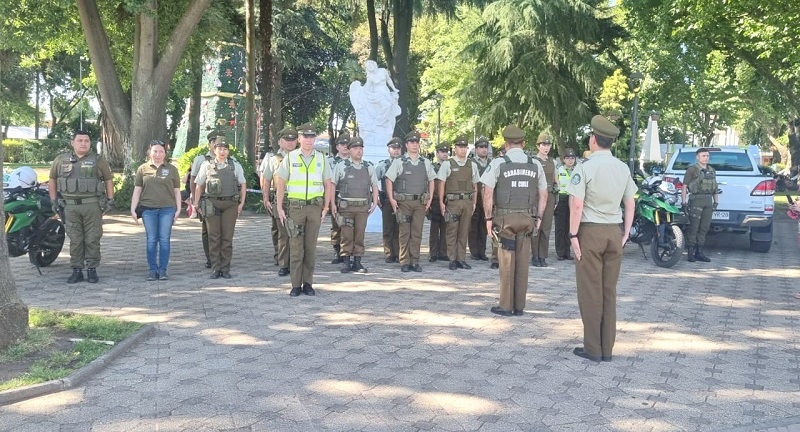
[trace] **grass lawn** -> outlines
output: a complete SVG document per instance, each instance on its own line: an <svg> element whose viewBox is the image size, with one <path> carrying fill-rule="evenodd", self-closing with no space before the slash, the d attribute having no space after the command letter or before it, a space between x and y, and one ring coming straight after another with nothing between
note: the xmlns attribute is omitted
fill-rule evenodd
<svg viewBox="0 0 800 432"><path fill-rule="evenodd" d="M29 330L25 339L0 352L0 391L62 378L89 363L111 349L113 345L125 339L141 328L142 324L95 316L57 312L39 309L31 309L29 316Z"/></svg>

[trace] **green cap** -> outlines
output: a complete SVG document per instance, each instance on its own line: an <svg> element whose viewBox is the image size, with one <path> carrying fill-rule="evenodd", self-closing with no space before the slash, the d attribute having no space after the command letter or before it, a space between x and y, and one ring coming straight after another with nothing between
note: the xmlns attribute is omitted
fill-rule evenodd
<svg viewBox="0 0 800 432"><path fill-rule="evenodd" d="M211 130L207 135L207 139L209 142L213 140L218 136L222 134L217 130Z"/></svg>
<svg viewBox="0 0 800 432"><path fill-rule="evenodd" d="M576 156L576 152L571 148L567 148L564 153L563 158L570 158L568 157L575 158Z"/></svg>
<svg viewBox="0 0 800 432"><path fill-rule="evenodd" d="M617 138L619 134L619 129L612 123L606 118L600 115L595 115L591 120L591 126L593 133L601 136L613 139Z"/></svg>
<svg viewBox="0 0 800 432"><path fill-rule="evenodd" d="M398 148L402 147L402 140L398 137L392 137L387 144L387 147L394 147Z"/></svg>
<svg viewBox="0 0 800 432"><path fill-rule="evenodd" d="M475 147L488 147L490 144L488 137L482 136L480 136L476 141Z"/></svg>
<svg viewBox="0 0 800 432"><path fill-rule="evenodd" d="M405 140L408 141L415 141L419 142L420 140L420 134L416 131L411 131L405 136Z"/></svg>
<svg viewBox="0 0 800 432"><path fill-rule="evenodd" d="M519 141L524 139L525 135L524 131L515 125L507 125L502 131L502 137L508 141Z"/></svg>
<svg viewBox="0 0 800 432"><path fill-rule="evenodd" d="M463 135L459 135L456 139L454 143L455 146L468 146L469 142L467 137Z"/></svg>
<svg viewBox="0 0 800 432"><path fill-rule="evenodd" d="M224 136L221 136L217 137L214 143L214 147L223 147L230 148L229 144Z"/></svg>
<svg viewBox="0 0 800 432"><path fill-rule="evenodd" d="M297 130L300 134L308 136L311 135L316 136L317 132L316 128L313 124L309 123L305 123L298 127Z"/></svg>
<svg viewBox="0 0 800 432"><path fill-rule="evenodd" d="M348 148L359 147L363 147L364 145L363 139L360 137L355 137L351 139L350 140L347 145ZM339 143L337 140L337 144Z"/></svg>
<svg viewBox="0 0 800 432"><path fill-rule="evenodd" d="M449 152L450 148L449 143L445 141L443 142L441 142L436 148L437 151L445 152Z"/></svg>
<svg viewBox="0 0 800 432"><path fill-rule="evenodd" d="M351 141L351 137L348 133L344 132L339 135L335 141L336 145L344 144L349 146L349 144Z"/></svg>
<svg viewBox="0 0 800 432"><path fill-rule="evenodd" d="M278 134L279 138L287 140L296 140L298 136L298 133L296 129L291 127L289 127L282 129Z"/></svg>
<svg viewBox="0 0 800 432"><path fill-rule="evenodd" d="M552 140L551 136L547 133L543 132L538 135L537 140L537 145L542 144L552 144Z"/></svg>

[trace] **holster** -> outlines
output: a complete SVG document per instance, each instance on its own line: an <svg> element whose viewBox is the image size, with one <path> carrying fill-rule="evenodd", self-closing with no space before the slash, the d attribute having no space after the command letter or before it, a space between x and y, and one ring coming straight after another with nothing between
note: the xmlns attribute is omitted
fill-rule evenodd
<svg viewBox="0 0 800 432"><path fill-rule="evenodd" d="M290 238L291 237L295 237L303 235L303 225L298 225L291 219L287 217L284 222L285 227Z"/></svg>
<svg viewBox="0 0 800 432"><path fill-rule="evenodd" d="M207 217L219 215L219 212L213 204L211 200L207 198L201 198L200 203L200 210L204 217Z"/></svg>
<svg viewBox="0 0 800 432"><path fill-rule="evenodd" d="M504 250L515 251L516 249L516 239L510 239L500 237L500 245Z"/></svg>
<svg viewBox="0 0 800 432"><path fill-rule="evenodd" d="M396 219L399 224L410 223L411 221L411 217L406 215L398 208L395 213Z"/></svg>
<svg viewBox="0 0 800 432"><path fill-rule="evenodd" d="M443 217L443 221L446 222L456 222L460 220L460 215L452 213L449 210L445 210L445 213Z"/></svg>
<svg viewBox="0 0 800 432"><path fill-rule="evenodd" d="M494 247L498 247L500 243L500 239L499 235L501 230L499 226L493 226L493 227L491 231L491 237Z"/></svg>
<svg viewBox="0 0 800 432"><path fill-rule="evenodd" d="M424 205L426 204L430 195L426 192L420 195L420 202Z"/></svg>

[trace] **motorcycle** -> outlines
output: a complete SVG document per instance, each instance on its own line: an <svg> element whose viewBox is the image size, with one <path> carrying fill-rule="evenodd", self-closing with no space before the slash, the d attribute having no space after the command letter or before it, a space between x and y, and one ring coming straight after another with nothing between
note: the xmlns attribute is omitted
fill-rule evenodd
<svg viewBox="0 0 800 432"><path fill-rule="evenodd" d="M62 250L65 239L65 227L63 223L63 214L55 214L51 208L51 201L47 190L39 187L35 173L30 167L20 167L9 175L7 185L4 178L3 203L6 219L4 229L10 257L17 257L27 253L31 263L35 265L41 276L40 267L46 267L53 263Z"/></svg>
<svg viewBox="0 0 800 432"><path fill-rule="evenodd" d="M651 178L641 184L639 196L636 202L634 218L629 237L629 241L638 244L646 260L647 256L644 250L644 245L649 245L652 259L657 266L668 268L672 267L681 259L684 246L684 238L681 226L688 224L688 219L676 205L680 201L679 194L671 184L663 181L659 178Z"/></svg>

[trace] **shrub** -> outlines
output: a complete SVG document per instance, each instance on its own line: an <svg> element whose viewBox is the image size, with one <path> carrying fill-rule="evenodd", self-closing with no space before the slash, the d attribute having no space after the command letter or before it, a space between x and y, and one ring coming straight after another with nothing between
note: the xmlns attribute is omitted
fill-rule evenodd
<svg viewBox="0 0 800 432"><path fill-rule="evenodd" d="M49 164L61 153L69 149L69 143L62 140L52 139L42 139L38 140L28 139L7 139L3 141L4 151L4 163L22 163L32 165Z"/></svg>

